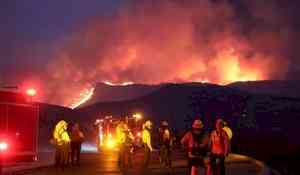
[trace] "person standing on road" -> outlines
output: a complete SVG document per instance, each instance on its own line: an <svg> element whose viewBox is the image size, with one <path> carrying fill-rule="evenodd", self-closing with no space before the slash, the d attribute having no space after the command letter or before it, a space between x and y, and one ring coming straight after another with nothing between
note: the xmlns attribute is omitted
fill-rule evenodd
<svg viewBox="0 0 300 175"><path fill-rule="evenodd" d="M118 124L116 128L116 133L117 143L119 148L118 155L118 164L120 168L121 166L121 162L123 158L124 147L126 136L124 131L125 127L125 122L121 120Z"/></svg>
<svg viewBox="0 0 300 175"><path fill-rule="evenodd" d="M203 129L204 125L200 119L196 119L193 123L191 131L187 132L184 136L181 141L182 145L188 150L188 159L190 166L191 164L191 169L188 171L190 175L198 175L200 167L204 167L205 169L205 175L211 175L211 170L209 156L209 134L206 133Z"/></svg>
<svg viewBox="0 0 300 175"><path fill-rule="evenodd" d="M148 168L151 156L151 153L153 150L151 142L151 136L152 122L149 120L147 120L144 124L143 126L142 139L144 147L144 155L143 168L146 169Z"/></svg>
<svg viewBox="0 0 300 175"><path fill-rule="evenodd" d="M159 152L160 158L160 163L164 166L168 168L171 168L171 154L172 140L171 131L170 129L167 121L162 121L159 130L159 144L160 148Z"/></svg>
<svg viewBox="0 0 300 175"><path fill-rule="evenodd" d="M61 167L63 170L68 163L70 147L70 139L69 135L67 131L68 125L63 119L56 124L53 134L53 139L51 140L52 144L54 144L56 149L55 158L55 166L57 167Z"/></svg>
<svg viewBox="0 0 300 175"><path fill-rule="evenodd" d="M125 135L125 140L123 144L124 149L123 156L123 162L126 163L127 168L128 167L132 167L132 159L133 149L133 145L134 137L129 127L127 126L129 125L125 125L124 131Z"/></svg>
<svg viewBox="0 0 300 175"><path fill-rule="evenodd" d="M224 125L224 121L222 119L218 119L216 122L215 126L216 128L211 134L211 158L213 173L215 175L225 175L225 158L228 154L230 149L230 144L229 138L227 134L223 129Z"/></svg>
<svg viewBox="0 0 300 175"><path fill-rule="evenodd" d="M84 140L84 135L80 128L78 123L77 123L72 127L71 134L71 161L72 165L75 165L75 158L76 160L76 165L79 166L80 166L80 161L81 145Z"/></svg>

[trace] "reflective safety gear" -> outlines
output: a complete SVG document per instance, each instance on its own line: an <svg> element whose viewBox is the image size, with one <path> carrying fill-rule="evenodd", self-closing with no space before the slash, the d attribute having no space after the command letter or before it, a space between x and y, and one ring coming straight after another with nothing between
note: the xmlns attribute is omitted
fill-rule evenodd
<svg viewBox="0 0 300 175"><path fill-rule="evenodd" d="M201 120L199 119L195 119L197 120L194 120L192 127L196 129L202 129L204 126Z"/></svg>
<svg viewBox="0 0 300 175"><path fill-rule="evenodd" d="M211 134L211 152L214 154L220 155L224 155L228 154L229 150L229 139L225 131L223 130L217 131L219 130L214 130Z"/></svg>
<svg viewBox="0 0 300 175"><path fill-rule="evenodd" d="M116 134L119 150L118 163L120 167L126 171L128 167L132 165L132 159L131 154L133 150L133 145L134 137L130 130L130 129L127 124L127 121L126 123L122 121L117 125L116 130Z"/></svg>
<svg viewBox="0 0 300 175"><path fill-rule="evenodd" d="M56 124L58 125L56 125L53 133L54 143L56 145L61 145L70 143L70 139L69 135L67 131L67 123L63 120L61 120L61 121Z"/></svg>
<svg viewBox="0 0 300 175"><path fill-rule="evenodd" d="M144 123L143 127L142 136L142 140L144 147L144 155L143 168L144 170L147 169L148 166L150 161L151 151L153 150L151 142L151 135L150 130L152 126L152 122L149 120L148 120Z"/></svg>
<svg viewBox="0 0 300 175"><path fill-rule="evenodd" d="M125 143L126 138L125 131L124 133L125 125L127 125L123 122L121 122L117 125L116 130L117 143L120 144Z"/></svg>
<svg viewBox="0 0 300 175"><path fill-rule="evenodd" d="M231 140L233 136L233 132L232 132L231 128L227 127L229 126L224 126L226 127L223 127L223 129L226 133L229 139L230 140Z"/></svg>
<svg viewBox="0 0 300 175"><path fill-rule="evenodd" d="M123 122L121 122L117 125L116 130L116 135L118 144L121 144L128 143L134 140L134 137L128 126L128 125Z"/></svg>
<svg viewBox="0 0 300 175"><path fill-rule="evenodd" d="M53 132L53 141L56 148L55 162L56 166L61 166L63 169L66 164L67 164L69 159L70 145L70 139L69 135L67 131L67 127L68 123L63 120L62 120L58 122Z"/></svg>
<svg viewBox="0 0 300 175"><path fill-rule="evenodd" d="M151 138L151 134L149 130L150 129L144 128L143 132L142 133L142 140L145 146L147 146L150 150L151 151L152 151Z"/></svg>

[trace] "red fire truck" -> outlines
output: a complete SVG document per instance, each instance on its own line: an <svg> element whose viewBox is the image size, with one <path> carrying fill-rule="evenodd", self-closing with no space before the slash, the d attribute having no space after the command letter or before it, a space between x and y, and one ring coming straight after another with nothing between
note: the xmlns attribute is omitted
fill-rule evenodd
<svg viewBox="0 0 300 175"><path fill-rule="evenodd" d="M0 156L2 163L12 163L17 162L32 161L37 160L38 138L38 116L39 111L38 104L33 103L31 98L26 95L14 92L0 90Z"/></svg>

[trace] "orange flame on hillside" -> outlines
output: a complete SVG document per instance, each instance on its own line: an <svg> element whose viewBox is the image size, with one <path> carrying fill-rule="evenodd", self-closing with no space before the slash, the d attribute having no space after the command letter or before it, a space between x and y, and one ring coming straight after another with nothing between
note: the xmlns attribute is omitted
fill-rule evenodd
<svg viewBox="0 0 300 175"><path fill-rule="evenodd" d="M95 88L89 88L91 89L86 89L82 92L80 93L79 97L75 99L73 104L70 105L70 108L73 109L74 109L85 103L87 101L93 96Z"/></svg>
<svg viewBox="0 0 300 175"><path fill-rule="evenodd" d="M229 52L221 53L220 57L217 57L212 63L216 69L218 69L220 77L219 80L219 84L227 84L229 83L242 81L243 82L248 81L252 81L263 80L267 78L263 76L264 71L268 70L267 63L264 63L263 61L255 63L256 64L251 64L245 60L240 58L235 52L234 54L234 49L231 49ZM242 65L242 62L244 62L244 65ZM264 68L263 70L260 68Z"/></svg>
<svg viewBox="0 0 300 175"><path fill-rule="evenodd" d="M286 39L281 30L279 33L266 30L264 27L254 26L244 31L245 26L236 19L236 13L230 2L214 3L210 0L196 1L148 1L133 0L128 4L118 10L117 14L109 18L94 18L66 41L65 45L56 56L56 61L52 63L48 70L50 77L51 89L59 89L59 92L50 92L49 96L52 103L67 105L75 98L75 102L71 105L74 109L89 99L94 94L89 85L100 81L111 86L124 86L132 84L132 82L144 84L157 84L167 82L179 83L184 82L193 82L212 83L224 85L238 81L251 81L283 78L287 71L289 63L285 58ZM83 92L76 98L78 92Z"/></svg>
<svg viewBox="0 0 300 175"><path fill-rule="evenodd" d="M108 81L104 81L103 83L110 86L126 86L134 84L135 83L130 81L126 82L120 83L115 83Z"/></svg>

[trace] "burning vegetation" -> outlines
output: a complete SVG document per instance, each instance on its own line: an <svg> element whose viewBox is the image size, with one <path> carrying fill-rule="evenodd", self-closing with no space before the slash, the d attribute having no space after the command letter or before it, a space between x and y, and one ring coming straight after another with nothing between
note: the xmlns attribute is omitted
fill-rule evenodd
<svg viewBox="0 0 300 175"><path fill-rule="evenodd" d="M69 106L73 109L74 109L85 103L87 101L93 96L94 92L95 89L93 88L89 88L91 89L86 89L85 91L81 92L79 97L73 101L75 102Z"/></svg>
<svg viewBox="0 0 300 175"><path fill-rule="evenodd" d="M57 54L55 61L48 66L49 75L49 89L60 89L55 92L48 92L50 102L75 107L92 95L92 85L98 82L110 81L112 85L122 82L132 82L149 84L167 82L206 82L222 84L238 81L250 81L270 79L281 79L285 76L289 63L285 57L287 51L288 39L292 34L283 16L276 15L273 11L280 11L279 7L269 4L262 4L258 1L252 1L246 4L248 8L246 15L241 12L242 8L227 1L212 1L208 0L198 1L155 0L151 1L138 0L129 0L111 16L95 18L75 32L65 41L65 45ZM78 92L81 96L74 104L74 99L78 98ZM284 29L279 31L276 27Z"/></svg>

